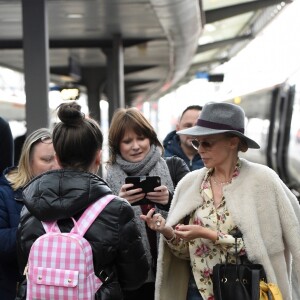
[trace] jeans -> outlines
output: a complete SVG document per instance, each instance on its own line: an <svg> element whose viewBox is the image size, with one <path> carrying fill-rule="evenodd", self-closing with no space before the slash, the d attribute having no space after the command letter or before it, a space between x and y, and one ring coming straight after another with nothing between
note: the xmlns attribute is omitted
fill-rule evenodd
<svg viewBox="0 0 300 300"><path fill-rule="evenodd" d="M202 296L200 294L194 279L192 272L191 271L188 287L187 296L186 300L203 300Z"/></svg>

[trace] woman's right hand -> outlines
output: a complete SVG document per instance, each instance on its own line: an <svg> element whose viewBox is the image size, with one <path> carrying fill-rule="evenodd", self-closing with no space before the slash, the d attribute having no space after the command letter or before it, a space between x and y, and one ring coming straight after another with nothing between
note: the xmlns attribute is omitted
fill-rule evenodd
<svg viewBox="0 0 300 300"><path fill-rule="evenodd" d="M126 199L130 204L134 203L141 200L145 197L146 194L142 192L142 188L131 189L134 185L130 183L130 184L123 184L119 192L119 197Z"/></svg>

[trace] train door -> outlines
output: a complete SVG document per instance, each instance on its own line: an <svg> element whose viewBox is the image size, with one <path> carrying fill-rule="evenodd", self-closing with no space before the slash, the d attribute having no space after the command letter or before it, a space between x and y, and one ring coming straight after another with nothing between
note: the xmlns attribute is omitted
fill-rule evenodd
<svg viewBox="0 0 300 300"><path fill-rule="evenodd" d="M290 81L291 86L290 93L290 105L289 109L290 117L289 139L284 154L285 154L284 159L286 160L282 163L286 166L286 169L288 180L287 184L289 187L298 198L300 201L300 71Z"/></svg>
<svg viewBox="0 0 300 300"><path fill-rule="evenodd" d="M279 123L277 135L277 145L276 158L278 173L282 180L288 184L290 182L290 178L287 166L287 156L289 144L290 137L291 117L293 108L294 94L294 88L287 85L282 85L278 97L278 106L277 106L279 110L277 114L279 118Z"/></svg>

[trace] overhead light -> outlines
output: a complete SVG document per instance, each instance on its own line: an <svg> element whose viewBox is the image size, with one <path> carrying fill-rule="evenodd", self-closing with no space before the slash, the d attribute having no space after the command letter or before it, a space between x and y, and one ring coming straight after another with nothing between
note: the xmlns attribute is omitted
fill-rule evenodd
<svg viewBox="0 0 300 300"><path fill-rule="evenodd" d="M240 97L235 97L234 100L235 105L236 104L240 104L242 100L242 98Z"/></svg>
<svg viewBox="0 0 300 300"><path fill-rule="evenodd" d="M203 35L202 37L201 35L198 41L198 45L203 45L208 43L212 43L214 40L213 41L213 36L211 35Z"/></svg>
<svg viewBox="0 0 300 300"><path fill-rule="evenodd" d="M66 87L61 87L60 91L62 99L65 100L78 100L80 96L80 89L78 87L74 87L64 86Z"/></svg>
<svg viewBox="0 0 300 300"><path fill-rule="evenodd" d="M67 18L74 19L79 19L84 17L82 16L84 15L80 14L72 13L74 14L69 14L68 13Z"/></svg>
<svg viewBox="0 0 300 300"><path fill-rule="evenodd" d="M204 29L209 32L212 32L216 30L216 27L212 24L205 24L205 25Z"/></svg>

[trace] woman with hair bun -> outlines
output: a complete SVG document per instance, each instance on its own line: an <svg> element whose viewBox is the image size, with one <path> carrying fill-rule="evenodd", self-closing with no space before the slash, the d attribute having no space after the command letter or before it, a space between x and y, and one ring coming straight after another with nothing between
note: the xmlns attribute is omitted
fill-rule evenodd
<svg viewBox="0 0 300 300"><path fill-rule="evenodd" d="M56 125L53 131L53 145L56 153L56 157L61 169L48 172L34 179L24 190L24 202L26 207L22 214L18 234L18 244L19 256L22 267L26 265L31 245L37 238L45 233L41 221L52 221L56 220L61 232L69 232L73 226L72 218L77 220L88 206L104 196L112 194L111 190L103 179L96 175L101 164L101 156L103 137L99 125L92 118L85 118L80 106L74 102L62 104L58 108L58 116L61 122ZM123 300L123 291L138 288L146 279L148 272L148 265L139 232L134 221L134 213L129 203L116 196L104 209L94 222L84 236L89 241L92 248L95 274L104 282L103 273L108 277L96 294L94 299L109 300Z"/></svg>

